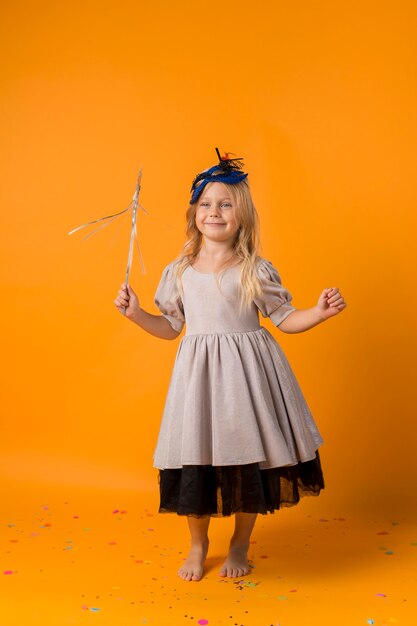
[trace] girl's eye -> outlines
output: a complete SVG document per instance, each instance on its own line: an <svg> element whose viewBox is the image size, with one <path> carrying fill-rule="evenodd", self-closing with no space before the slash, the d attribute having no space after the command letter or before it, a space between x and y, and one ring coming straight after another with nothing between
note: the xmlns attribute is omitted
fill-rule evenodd
<svg viewBox="0 0 417 626"><path fill-rule="evenodd" d="M232 206L228 203L225 203L221 205L224 207L228 207Z"/></svg>

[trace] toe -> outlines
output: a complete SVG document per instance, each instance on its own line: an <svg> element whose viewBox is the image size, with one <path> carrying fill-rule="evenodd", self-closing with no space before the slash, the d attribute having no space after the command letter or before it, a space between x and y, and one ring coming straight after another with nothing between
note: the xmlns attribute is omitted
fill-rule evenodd
<svg viewBox="0 0 417 626"><path fill-rule="evenodd" d="M219 576L227 576L227 569L225 565L224 564L219 573Z"/></svg>

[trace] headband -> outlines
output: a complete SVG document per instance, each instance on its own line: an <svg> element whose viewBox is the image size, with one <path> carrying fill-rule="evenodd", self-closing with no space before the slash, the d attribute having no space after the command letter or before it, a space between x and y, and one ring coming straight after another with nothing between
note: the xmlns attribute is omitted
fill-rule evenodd
<svg viewBox="0 0 417 626"><path fill-rule="evenodd" d="M200 173L194 178L191 189L192 196L191 197L190 204L194 204L207 184L213 182L219 182L227 184L236 184L244 180L249 175L241 171L243 167L242 158L231 159L228 155L233 153L227 153L223 158L220 153L217 147L216 152L218 156L219 160L218 164Z"/></svg>

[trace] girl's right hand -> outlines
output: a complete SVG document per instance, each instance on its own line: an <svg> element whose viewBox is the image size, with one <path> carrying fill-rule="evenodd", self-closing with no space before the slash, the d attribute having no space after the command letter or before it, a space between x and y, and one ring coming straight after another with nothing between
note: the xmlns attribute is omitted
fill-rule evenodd
<svg viewBox="0 0 417 626"><path fill-rule="evenodd" d="M130 285L126 285L126 283L122 283L121 288L118 293L118 295L114 301L114 303L119 312L123 314L125 309L125 316L130 319L139 309L139 301L137 296Z"/></svg>

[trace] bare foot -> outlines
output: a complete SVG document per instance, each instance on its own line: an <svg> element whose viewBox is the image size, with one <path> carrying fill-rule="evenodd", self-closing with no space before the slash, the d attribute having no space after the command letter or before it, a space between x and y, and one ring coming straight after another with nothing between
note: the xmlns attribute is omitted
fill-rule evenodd
<svg viewBox="0 0 417 626"><path fill-rule="evenodd" d="M229 553L219 573L220 576L235 577L240 577L247 574L250 569L247 556L249 545L245 544L246 545L240 545L230 546Z"/></svg>
<svg viewBox="0 0 417 626"><path fill-rule="evenodd" d="M188 557L181 568L178 570L178 574L183 580L190 581L197 581L201 579L203 574L204 564L207 555L209 544L208 540L204 544L192 546L189 553Z"/></svg>

